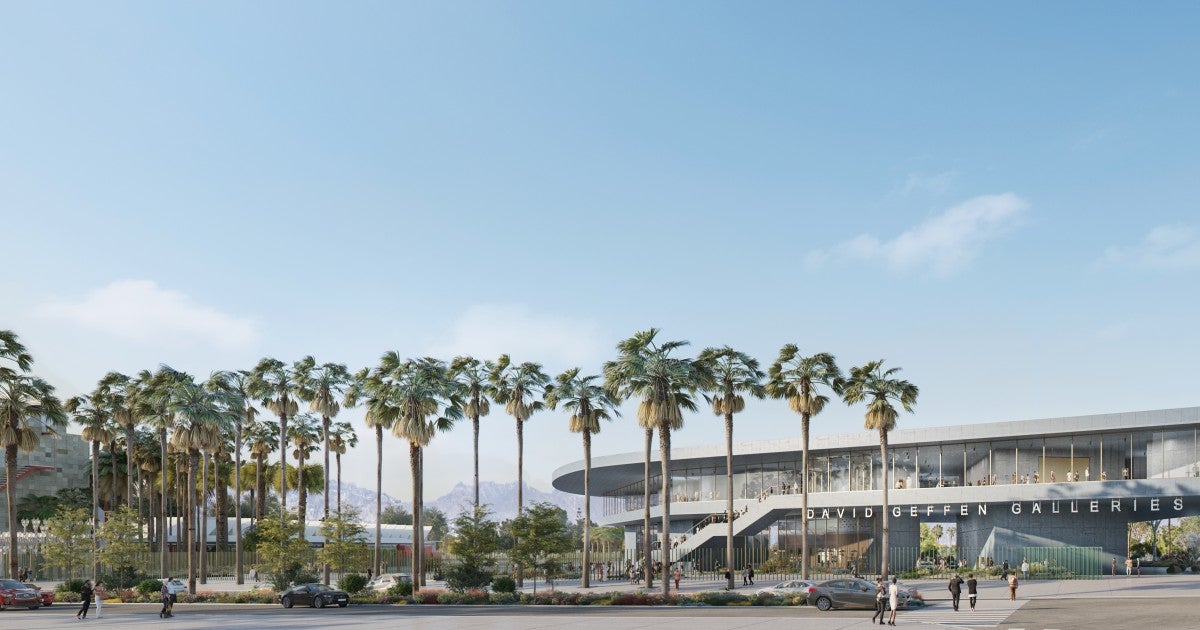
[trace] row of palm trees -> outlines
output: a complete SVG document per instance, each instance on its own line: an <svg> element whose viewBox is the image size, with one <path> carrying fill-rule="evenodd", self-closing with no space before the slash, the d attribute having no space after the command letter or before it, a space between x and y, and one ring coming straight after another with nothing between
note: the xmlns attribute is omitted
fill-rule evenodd
<svg viewBox="0 0 1200 630"><path fill-rule="evenodd" d="M434 437L466 417L472 421L476 507L478 503L479 419L489 414L491 401L502 405L516 423L519 515L523 507L523 439L525 423L539 410L562 408L569 413L569 430L582 434L584 451L584 564L589 563L591 439L624 401L637 400L637 422L645 432L644 563L652 567L649 487L652 443L657 432L661 469L663 550L668 549L671 433L683 427L684 412L696 412L702 396L725 422L728 511L732 514L732 444L734 415L745 410L745 396L784 399L801 418L802 466L807 472L810 423L835 394L848 404L867 403L865 428L879 432L881 453L886 461L887 434L895 427L900 408L911 412L919 391L878 360L853 369L845 377L827 352L803 357L796 345L786 344L765 374L755 359L728 346L703 349L695 358L680 355L687 341L658 341L659 330L652 327L616 344L617 358L604 363L600 375L585 375L576 367L551 378L537 362L514 363L508 355L485 361L463 355L448 363L431 357L405 358L394 352L384 353L377 366L351 374L342 364L318 364L311 356L290 364L264 357L251 371L218 372L202 383L166 366L131 378L111 372L92 394L74 397L59 409L47 383L25 375L32 360L9 331L0 340L0 353L18 369L0 367L4 388L25 378L27 387L42 394L42 405L5 418L42 417L59 427L68 412L84 427L84 438L93 444L93 476L100 446L107 442L114 448L113 430L123 430L128 445L139 425L158 431L159 463L168 461L168 446L183 456L190 498L185 498L187 514L195 514L195 469L200 466L200 497L206 496L209 457L234 455L234 487L242 491L242 449L246 448L255 462L256 516L261 517L266 494L265 473L271 450L278 450L278 488L281 505L286 509L289 448L301 471L319 443L324 456L322 493L327 517L330 510L330 452L337 458L340 512L340 455L358 442L348 424L333 422L342 406L364 406L366 425L376 436L376 514L381 511L384 430L407 442L412 476L414 549L423 549L423 453ZM887 481L883 486L881 571L888 573ZM802 573L807 578L807 487L803 488ZM377 518L372 569L380 571L381 532ZM237 577L242 580L240 510L237 525ZM422 553L414 554L416 589L422 585ZM159 540L165 540L166 500L160 502ZM305 514L308 488L299 483L299 514ZM275 414L278 421L258 420L256 404ZM730 518L726 555L732 565L732 523ZM166 473L158 474L163 498L167 496ZM131 482L132 454L126 454L127 484ZM669 563L663 562L662 587L666 593ZM189 568L194 537L188 518ZM321 420L299 411L301 401ZM132 501L131 484L125 495Z"/></svg>

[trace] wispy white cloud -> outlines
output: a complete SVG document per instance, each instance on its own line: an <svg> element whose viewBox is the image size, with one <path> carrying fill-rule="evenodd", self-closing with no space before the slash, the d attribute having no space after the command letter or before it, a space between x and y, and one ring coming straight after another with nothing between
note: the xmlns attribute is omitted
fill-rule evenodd
<svg viewBox="0 0 1200 630"><path fill-rule="evenodd" d="M596 324L559 315L535 312L523 304L490 303L471 306L450 325L444 337L429 345L427 352L433 356L447 358L466 353L482 359L493 359L503 353L509 353L515 361L537 361L552 368L593 364L603 348Z"/></svg>
<svg viewBox="0 0 1200 630"><path fill-rule="evenodd" d="M160 343L174 345L215 345L223 349L240 349L257 343L260 335L253 319L232 316L207 306L197 304L187 295L181 292L160 288L155 282L146 280L121 280L95 290L78 300L54 299L38 304L33 311L36 315L72 323L81 327L125 339L148 343Z"/></svg>
<svg viewBox="0 0 1200 630"><path fill-rule="evenodd" d="M1127 246L1114 246L1107 249L1098 263L1102 266L1126 266L1164 270L1179 270L1200 268L1200 231L1188 225L1177 224L1155 227L1136 244Z"/></svg>
<svg viewBox="0 0 1200 630"><path fill-rule="evenodd" d="M946 171L933 174L919 173L909 173L901 190L901 194L907 196L918 193L927 193L939 196L949 192L958 174L954 171Z"/></svg>
<svg viewBox="0 0 1200 630"><path fill-rule="evenodd" d="M931 218L889 240L883 240L874 234L862 234L831 247L810 251L806 257L806 264L811 269L830 263L846 261L879 262L896 271L925 269L937 276L946 277L960 272L968 266L986 243L1008 233L1018 225L1029 203L1012 193L974 197Z"/></svg>

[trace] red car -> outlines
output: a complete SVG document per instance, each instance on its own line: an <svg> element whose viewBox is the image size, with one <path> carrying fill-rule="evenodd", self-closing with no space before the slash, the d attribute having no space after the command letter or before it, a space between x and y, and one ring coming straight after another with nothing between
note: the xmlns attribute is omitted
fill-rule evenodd
<svg viewBox="0 0 1200 630"><path fill-rule="evenodd" d="M25 583L25 586L33 590L39 594L42 604L45 607L51 606L54 602L54 592L40 589L37 585L30 583Z"/></svg>
<svg viewBox="0 0 1200 630"><path fill-rule="evenodd" d="M0 584L0 608L11 606L24 607L31 609L37 609L42 607L42 599L37 591L29 588L22 582L10 579L1 579Z"/></svg>

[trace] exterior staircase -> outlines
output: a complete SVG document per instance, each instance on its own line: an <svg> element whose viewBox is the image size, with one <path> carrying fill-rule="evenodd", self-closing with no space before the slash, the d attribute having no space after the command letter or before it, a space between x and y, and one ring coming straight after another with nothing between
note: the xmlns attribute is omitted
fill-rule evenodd
<svg viewBox="0 0 1200 630"><path fill-rule="evenodd" d="M794 510L794 499L799 498L777 495L770 495L758 500L735 500L735 512L741 512L733 520L733 532L735 536L758 532L770 524L781 518L789 511ZM672 547L670 555L671 562L682 560L689 554L714 539L724 539L728 531L728 525L723 514L703 520L687 534L673 536Z"/></svg>
<svg viewBox="0 0 1200 630"><path fill-rule="evenodd" d="M23 466L18 467L16 475L13 480L14 484L30 474L39 471L52 471L56 468L50 466L36 465ZM0 471L0 492L4 492L8 486L8 482L7 475L2 471Z"/></svg>

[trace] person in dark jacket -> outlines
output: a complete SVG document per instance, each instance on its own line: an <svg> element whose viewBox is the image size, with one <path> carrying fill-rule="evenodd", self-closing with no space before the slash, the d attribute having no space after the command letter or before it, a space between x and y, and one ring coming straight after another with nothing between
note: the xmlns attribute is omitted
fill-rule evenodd
<svg viewBox="0 0 1200 630"><path fill-rule="evenodd" d="M973 574L969 574L966 582L968 594L970 609L974 612L977 598L977 581Z"/></svg>
<svg viewBox="0 0 1200 630"><path fill-rule="evenodd" d="M86 619L91 604L94 593L91 580L86 580L84 583L80 593L81 599L81 607L77 614L77 619Z"/></svg>
<svg viewBox="0 0 1200 630"><path fill-rule="evenodd" d="M876 583L875 606L875 613L872 618L872 625L875 621L877 617L879 621L879 625L884 625L886 613L885 609L886 591L882 578L878 578Z"/></svg>
<svg viewBox="0 0 1200 630"><path fill-rule="evenodd" d="M952 598L953 609L958 612L959 606L961 593L961 589L963 582L962 578L955 572L949 583L949 588Z"/></svg>
<svg viewBox="0 0 1200 630"><path fill-rule="evenodd" d="M169 584L172 578L168 578L163 581L160 591L160 596L162 604L162 608L160 611L160 618L168 618L173 616L172 607L173 600Z"/></svg>

